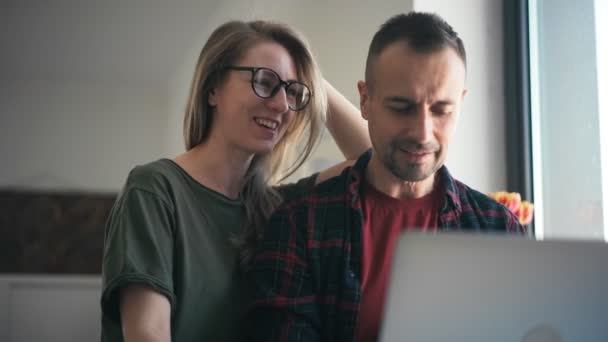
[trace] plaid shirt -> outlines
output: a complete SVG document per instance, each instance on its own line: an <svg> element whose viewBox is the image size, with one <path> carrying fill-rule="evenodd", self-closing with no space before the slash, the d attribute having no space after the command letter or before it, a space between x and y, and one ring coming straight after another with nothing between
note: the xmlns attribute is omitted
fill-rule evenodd
<svg viewBox="0 0 608 342"><path fill-rule="evenodd" d="M318 185L307 194L286 200L273 214L258 248L250 273L254 287L254 303L249 317L254 341L354 341L361 297L361 274L363 213L359 194L360 184L371 155L369 151L362 155L353 167L345 169L342 174ZM439 171L446 193L439 220L439 231L464 230L483 232L523 232L517 218L505 207L481 193L472 189L452 178L443 166Z"/></svg>

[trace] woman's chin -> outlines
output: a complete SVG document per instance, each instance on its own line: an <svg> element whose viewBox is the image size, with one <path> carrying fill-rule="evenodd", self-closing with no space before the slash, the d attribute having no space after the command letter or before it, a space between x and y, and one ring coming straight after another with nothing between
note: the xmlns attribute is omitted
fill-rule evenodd
<svg viewBox="0 0 608 342"><path fill-rule="evenodd" d="M258 142L258 143L248 146L247 150L253 154L258 155L260 155L267 154L273 151L275 144L274 142Z"/></svg>

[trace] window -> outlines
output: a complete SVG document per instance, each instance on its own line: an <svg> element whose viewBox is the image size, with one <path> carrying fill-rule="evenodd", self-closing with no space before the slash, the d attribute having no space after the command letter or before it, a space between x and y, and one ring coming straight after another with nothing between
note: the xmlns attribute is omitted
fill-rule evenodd
<svg viewBox="0 0 608 342"><path fill-rule="evenodd" d="M528 4L530 108L533 189L535 206L535 236L540 239L548 238L601 239L608 241L608 108L607 41L608 0L529 0Z"/></svg>

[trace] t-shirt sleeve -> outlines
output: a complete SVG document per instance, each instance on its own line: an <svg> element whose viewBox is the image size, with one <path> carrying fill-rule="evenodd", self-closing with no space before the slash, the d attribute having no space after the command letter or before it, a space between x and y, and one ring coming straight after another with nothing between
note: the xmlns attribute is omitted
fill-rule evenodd
<svg viewBox="0 0 608 342"><path fill-rule="evenodd" d="M315 185L319 173L315 173L310 176L303 178L296 182L295 183L283 184L276 187L276 190L280 193L284 200L288 200L294 198L304 195L310 191Z"/></svg>
<svg viewBox="0 0 608 342"><path fill-rule="evenodd" d="M117 201L110 214L106 228L102 269L102 276L103 282L101 304L104 315L118 322L120 318L118 290L128 285L137 284L144 284L150 286L167 297L173 310L175 303L172 277L173 267L173 236L174 218L172 208L159 195L146 190L132 187L125 189Z"/></svg>

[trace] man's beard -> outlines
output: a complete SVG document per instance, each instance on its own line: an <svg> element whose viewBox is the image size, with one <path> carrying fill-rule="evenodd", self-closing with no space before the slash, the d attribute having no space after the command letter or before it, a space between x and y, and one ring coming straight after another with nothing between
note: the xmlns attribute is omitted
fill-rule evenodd
<svg viewBox="0 0 608 342"><path fill-rule="evenodd" d="M434 142L423 144L411 140L401 139L395 139L390 142L383 158L383 163L392 174L403 181L412 182L422 181L433 175L442 165L442 161L437 158L441 148L439 144ZM406 152L415 153L431 153L433 158L432 163L427 162L423 164L410 162L403 160L399 160L398 154Z"/></svg>

